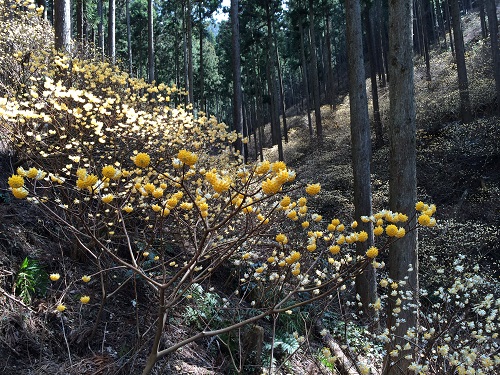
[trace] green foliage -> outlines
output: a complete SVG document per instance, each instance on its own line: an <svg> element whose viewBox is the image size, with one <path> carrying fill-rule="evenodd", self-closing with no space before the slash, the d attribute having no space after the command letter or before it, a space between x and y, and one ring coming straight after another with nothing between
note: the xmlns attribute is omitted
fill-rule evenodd
<svg viewBox="0 0 500 375"><path fill-rule="evenodd" d="M25 304L30 304L34 296L41 296L46 293L48 281L48 276L47 274L37 260L26 257L23 261L17 274L15 284L15 290L17 295L19 295Z"/></svg>
<svg viewBox="0 0 500 375"><path fill-rule="evenodd" d="M209 326L213 329L215 325L218 327L222 321L222 318L219 313L220 310L221 300L218 294L213 292L206 292L200 284L192 284L186 292L185 297L192 301L191 305L187 306L184 312L185 322L189 325L193 326L200 330L205 329Z"/></svg>

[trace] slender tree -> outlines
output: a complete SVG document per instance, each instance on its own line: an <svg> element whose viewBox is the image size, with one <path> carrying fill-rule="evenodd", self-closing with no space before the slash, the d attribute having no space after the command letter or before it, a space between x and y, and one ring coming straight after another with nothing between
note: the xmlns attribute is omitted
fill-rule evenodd
<svg viewBox="0 0 500 375"><path fill-rule="evenodd" d="M372 210L372 202L370 168L371 147L370 124L368 112L368 104L366 91L362 36L361 9L359 0L346 0L346 34L348 62L349 90L350 117L352 152L352 162L354 182L354 196L355 216L358 220L362 215L371 216ZM371 307L377 300L377 292L375 271L374 267L367 267L364 272L356 277L356 293L359 294L362 305L363 316L373 329L378 325L378 312ZM358 242L356 250L358 255L363 256L369 247L373 245L373 228L371 222L365 223L360 221L358 228L368 233L368 240L364 242Z"/></svg>
<svg viewBox="0 0 500 375"><path fill-rule="evenodd" d="M490 37L492 56L492 63L495 81L496 89L496 113L500 115L500 54L498 36L498 20L496 10L496 5L495 0L486 0L486 6L488 17L488 24L490 32Z"/></svg>
<svg viewBox="0 0 500 375"><path fill-rule="evenodd" d="M127 48L128 60L129 74L132 78L133 72L133 62L132 49L131 28L130 7L130 0L126 0L126 14L127 36Z"/></svg>
<svg viewBox="0 0 500 375"><path fill-rule="evenodd" d="M155 65L154 61L155 59L154 36L154 5L153 0L148 0L148 80L151 84L155 79Z"/></svg>
<svg viewBox="0 0 500 375"><path fill-rule="evenodd" d="M469 91L469 88L465 58L465 49L461 24L459 0L450 0L451 14L455 48L455 55L457 67L458 82L460 97L461 118L463 123L468 123L472 121L472 115Z"/></svg>
<svg viewBox="0 0 500 375"><path fill-rule="evenodd" d="M309 133L312 138L313 132L311 115L310 110L311 109L310 102L309 86L308 79L307 64L305 55L304 38L304 33L302 24L299 20L300 45L301 53L301 58L303 78L303 82L304 92L306 103L306 108L308 119L308 123Z"/></svg>
<svg viewBox="0 0 500 375"><path fill-rule="evenodd" d="M57 50L69 52L71 51L71 5L70 0L54 0L54 17L55 39L55 47Z"/></svg>
<svg viewBox="0 0 500 375"><path fill-rule="evenodd" d="M103 1L104 0L98 0L97 6L98 18L99 18L98 25L98 35L99 49L101 53L101 59L105 60L104 59L105 54L104 39L104 26L103 28L104 22Z"/></svg>
<svg viewBox="0 0 500 375"><path fill-rule="evenodd" d="M389 204L392 211L409 214L414 211L417 193L416 184L416 135L412 36L413 32L412 13L413 0L389 0L389 99L390 103L389 118L389 141L390 145L389 170ZM402 348L407 342L405 336L410 328L418 332L418 308L414 302L418 296L418 269L417 230L409 232L402 238L392 243L389 252L389 277L399 283L398 289L401 306L395 297L391 297L388 306L388 327L391 340L387 348L387 354L398 347ZM413 352L399 351L398 357L387 356L384 366L384 375L409 374L408 367L414 359L412 356ZM415 217L410 215L408 226L415 227ZM400 312L395 314L395 307L400 308ZM399 281L405 281L404 285Z"/></svg>
<svg viewBox="0 0 500 375"><path fill-rule="evenodd" d="M239 23L239 0L231 0L230 13L232 36L231 40L232 46L232 61L233 83L233 128L237 133L242 134L243 132L243 110L242 97L241 74L240 36ZM238 137L235 147L243 154L243 144Z"/></svg>
<svg viewBox="0 0 500 375"><path fill-rule="evenodd" d="M311 76L314 104L316 129L317 137L321 139L322 137L322 126L321 111L320 92L319 85L318 68L318 64L316 50L316 40L314 26L315 22L314 13L314 0L309 0L309 23L310 45L311 66L311 70L310 72Z"/></svg>
<svg viewBox="0 0 500 375"><path fill-rule="evenodd" d="M112 64L114 65L116 62L116 0L109 0L108 7L108 54Z"/></svg>

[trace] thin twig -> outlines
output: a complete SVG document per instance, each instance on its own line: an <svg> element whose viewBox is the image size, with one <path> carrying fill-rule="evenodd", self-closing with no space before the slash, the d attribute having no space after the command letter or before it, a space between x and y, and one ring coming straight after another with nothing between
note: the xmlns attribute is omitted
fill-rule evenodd
<svg viewBox="0 0 500 375"><path fill-rule="evenodd" d="M61 321L63 334L65 342L67 347L68 353L69 358L70 366L73 366L70 349L69 345L65 331L64 323L62 314L60 314Z"/></svg>

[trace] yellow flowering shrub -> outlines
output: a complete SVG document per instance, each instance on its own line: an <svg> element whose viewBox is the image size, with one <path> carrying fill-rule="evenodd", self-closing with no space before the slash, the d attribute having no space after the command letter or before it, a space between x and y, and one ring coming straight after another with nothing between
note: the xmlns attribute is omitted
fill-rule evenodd
<svg viewBox="0 0 500 375"><path fill-rule="evenodd" d="M384 230L389 237L382 246L370 247L364 256L355 257L355 243L368 241L367 231L348 232L358 224L346 225L336 218L325 222L323 215L314 210L315 196L322 192L320 183L304 185L296 181L296 173L282 161L245 164L239 154L233 152L231 143L239 136L205 113L194 113L191 106L175 105L171 99L180 93L178 89L164 85L155 86L131 77L108 63L74 58L56 52L52 56L47 52L27 62L29 86L6 93L6 100L0 100L0 125L9 138L10 145L27 161L7 181L14 197L27 199L67 228L90 259L118 265L109 270L96 269L95 275L125 268L149 286L155 295L160 324L170 309L178 308L188 298L186 292L194 285L208 281L222 265L238 267L242 271L237 292L245 296L228 302L227 308L240 308L252 287L258 282L267 292L256 314L270 315L291 312L312 301L328 297L348 280L374 264L372 260L385 250L390 242L404 236L410 229L406 215L384 211L370 217L355 219L376 225L380 241ZM420 225L431 226L435 207L417 204ZM157 345L151 355L153 362L177 349L173 346L157 351ZM86 304L95 297L83 295L79 302ZM19 65L24 53L9 58ZM67 306L61 302L56 309L63 313ZM91 277L87 275L80 278L85 283L91 282ZM155 345L160 343L162 325L156 338ZM304 190L308 198L296 195Z"/></svg>

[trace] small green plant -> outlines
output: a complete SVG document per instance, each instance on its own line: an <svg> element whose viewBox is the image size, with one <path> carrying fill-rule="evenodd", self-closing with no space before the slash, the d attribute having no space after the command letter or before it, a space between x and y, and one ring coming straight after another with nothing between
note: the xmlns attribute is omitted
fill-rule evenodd
<svg viewBox="0 0 500 375"><path fill-rule="evenodd" d="M195 326L200 329L205 329L208 324L215 323L220 323L221 318L218 314L220 309L221 301L218 295L215 293L205 291L200 284L194 284L187 290L186 297L194 302L194 305L188 306L185 311L185 318L187 323Z"/></svg>
<svg viewBox="0 0 500 375"><path fill-rule="evenodd" d="M21 264L15 283L15 293L21 297L22 301L26 304L30 304L34 295L44 295L47 289L48 277L47 273L43 269L37 260L26 257Z"/></svg>

